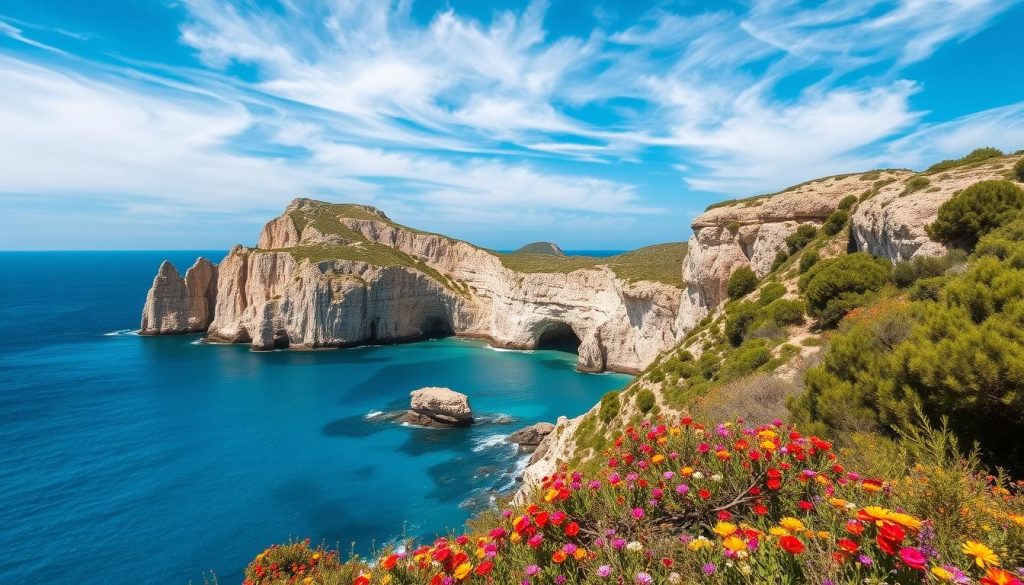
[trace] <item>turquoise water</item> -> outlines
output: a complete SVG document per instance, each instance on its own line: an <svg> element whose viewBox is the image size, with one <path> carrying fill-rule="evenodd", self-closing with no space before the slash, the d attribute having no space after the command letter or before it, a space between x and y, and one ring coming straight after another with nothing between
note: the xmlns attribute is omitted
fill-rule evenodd
<svg viewBox="0 0 1024 585"><path fill-rule="evenodd" d="M497 491L513 485L518 456L501 438L522 425L586 411L603 393L624 385L628 376L575 373L575 355L556 351L498 352L477 341L444 339L404 345L329 351L252 353L244 347L199 344L196 336L145 338L123 333L136 327L145 292L161 259L168 257L182 269L193 261L197 252L0 253L0 398L0 583L201 583L205 572L214 571L223 583L238 583L245 563L267 545L294 537L365 548L399 534L429 535L456 526ZM509 424L490 423L463 430L432 430L404 427L366 415L406 406L410 390L427 385L448 386L468 394L475 412L493 420L501 415L515 420Z"/></svg>

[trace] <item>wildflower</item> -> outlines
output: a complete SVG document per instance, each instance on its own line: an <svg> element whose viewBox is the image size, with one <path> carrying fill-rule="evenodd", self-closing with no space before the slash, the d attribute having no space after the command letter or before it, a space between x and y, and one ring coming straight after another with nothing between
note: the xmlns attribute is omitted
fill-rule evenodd
<svg viewBox="0 0 1024 585"><path fill-rule="evenodd" d="M801 553L805 548L803 543L798 538L788 535L780 538L779 543L780 547L787 552L794 555Z"/></svg>
<svg viewBox="0 0 1024 585"><path fill-rule="evenodd" d="M631 512L632 515L634 519L639 519L643 518L644 514L644 510L641 508L633 508Z"/></svg>
<svg viewBox="0 0 1024 585"><path fill-rule="evenodd" d="M779 522L780 526L787 531L794 534L805 530L805 525L799 519L792 517L784 517Z"/></svg>
<svg viewBox="0 0 1024 585"><path fill-rule="evenodd" d="M930 572L937 578L941 581L952 581L955 575L949 570L943 567L937 566L932 568Z"/></svg>
<svg viewBox="0 0 1024 585"><path fill-rule="evenodd" d="M626 545L626 541L621 538L617 538L612 541L612 545L616 550L620 550Z"/></svg>
<svg viewBox="0 0 1024 585"><path fill-rule="evenodd" d="M540 566L533 564L525 567L524 572L527 576L533 576L537 575L540 571Z"/></svg>
<svg viewBox="0 0 1024 585"><path fill-rule="evenodd" d="M678 495L686 495L689 491L689 486L685 484L680 484L676 486L675 491Z"/></svg>
<svg viewBox="0 0 1024 585"><path fill-rule="evenodd" d="M999 558L993 550L984 544L973 540L967 540L963 545L961 549L963 553L974 558L976 565L980 568L985 568L989 566L999 566Z"/></svg>
<svg viewBox="0 0 1024 585"><path fill-rule="evenodd" d="M873 565L873 560L868 556L863 554L858 557L857 562L862 565L869 566Z"/></svg>
<svg viewBox="0 0 1024 585"><path fill-rule="evenodd" d="M626 545L626 549L632 552L638 552L642 551L644 547L640 542L636 541L631 541Z"/></svg>
<svg viewBox="0 0 1024 585"><path fill-rule="evenodd" d="M366 574L361 574L354 580L353 585L369 585L370 581L370 576Z"/></svg>
<svg viewBox="0 0 1024 585"><path fill-rule="evenodd" d="M688 550L695 552L698 551L708 549L712 547L712 543L704 536L701 536L689 542L687 545Z"/></svg>
<svg viewBox="0 0 1024 585"><path fill-rule="evenodd" d="M586 548L577 548L572 554L574 559L578 561L585 559L588 554Z"/></svg>
<svg viewBox="0 0 1024 585"><path fill-rule="evenodd" d="M611 567L608 565L600 565L596 570L596 574L600 577L605 578L609 577L612 571Z"/></svg>
<svg viewBox="0 0 1024 585"><path fill-rule="evenodd" d="M991 567L986 571L986 575L979 581L983 585L1021 585L1021 581L1015 577L1012 573L995 567Z"/></svg>
<svg viewBox="0 0 1024 585"><path fill-rule="evenodd" d="M488 574L492 571L494 564L492 561L485 561L477 566L475 573L482 576Z"/></svg>
<svg viewBox="0 0 1024 585"><path fill-rule="evenodd" d="M888 513L887 519L900 525L905 528L916 531L922 526L922 521L907 514L895 512Z"/></svg>
<svg viewBox="0 0 1024 585"><path fill-rule="evenodd" d="M742 539L736 536L729 536L723 540L723 546L728 550L735 552L745 551L747 548L746 542Z"/></svg>
<svg viewBox="0 0 1024 585"><path fill-rule="evenodd" d="M923 571L925 568L926 559L923 553L918 549L910 547L905 547L899 550L899 555L904 564L913 569Z"/></svg>
<svg viewBox="0 0 1024 585"><path fill-rule="evenodd" d="M653 577L649 574L645 572L639 572L635 577L635 582L639 585L650 585L653 581Z"/></svg>
<svg viewBox="0 0 1024 585"><path fill-rule="evenodd" d="M568 556L567 552L563 550L557 550L552 555L552 561L557 564L560 564L566 560Z"/></svg>
<svg viewBox="0 0 1024 585"><path fill-rule="evenodd" d="M675 585L682 583L682 578L680 574L676 572L672 572L668 575L667 579L670 584Z"/></svg>
<svg viewBox="0 0 1024 585"><path fill-rule="evenodd" d="M728 522L718 522L713 530L714 533L723 538L729 537L735 533L738 529L736 525Z"/></svg>
<svg viewBox="0 0 1024 585"><path fill-rule="evenodd" d="M704 564L701 568L702 572L706 575L713 575L716 571L716 567L714 563L708 563Z"/></svg>

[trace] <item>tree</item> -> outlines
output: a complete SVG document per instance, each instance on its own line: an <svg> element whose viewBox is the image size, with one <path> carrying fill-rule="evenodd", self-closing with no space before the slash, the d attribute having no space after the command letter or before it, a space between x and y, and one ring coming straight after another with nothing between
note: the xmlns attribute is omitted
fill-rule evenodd
<svg viewBox="0 0 1024 585"><path fill-rule="evenodd" d="M748 294L754 290L758 283L758 278L750 267L744 266L738 269L731 274L727 282L726 291L729 297L734 299L742 297Z"/></svg>
<svg viewBox="0 0 1024 585"><path fill-rule="evenodd" d="M817 233L817 229L812 224L801 224L794 233L785 238L789 253L792 254L803 248L814 238Z"/></svg>
<svg viewBox="0 0 1024 585"><path fill-rule="evenodd" d="M1017 161L1012 170L1013 176L1016 180L1020 182L1024 182L1024 158L1022 158Z"/></svg>
<svg viewBox="0 0 1024 585"><path fill-rule="evenodd" d="M1002 180L989 180L974 184L941 205L938 211L936 221L926 228L932 238L945 243L970 249L974 248L981 237L1009 221L1018 214L1024 206L1024 190L1008 181Z"/></svg>
<svg viewBox="0 0 1024 585"><path fill-rule="evenodd" d="M825 233L829 235L834 235L840 232L845 225L849 217L849 213L845 210L839 209L829 215L823 224L822 228Z"/></svg>

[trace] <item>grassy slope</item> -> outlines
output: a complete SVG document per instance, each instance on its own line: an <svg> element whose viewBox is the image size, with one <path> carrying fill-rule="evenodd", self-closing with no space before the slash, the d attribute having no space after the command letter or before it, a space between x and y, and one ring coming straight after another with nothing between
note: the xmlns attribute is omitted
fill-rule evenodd
<svg viewBox="0 0 1024 585"><path fill-rule="evenodd" d="M457 241L444 235L421 231L398 224L366 207L357 205L320 203L314 211L292 211L289 215L300 233L309 226L322 233L340 236L346 244L307 246L287 249L296 259L305 258L318 262L333 259L361 261L380 266L403 266L417 270L456 290L462 290L461 286L420 261L391 247L369 241L363 235L341 223L339 217L382 222L417 233L429 234ZM687 244L681 242L649 246L609 258L555 255L550 253L520 252L501 254L487 251L498 256L505 268L525 273L564 273L606 265L621 278L632 281L647 280L682 287L681 268Z"/></svg>

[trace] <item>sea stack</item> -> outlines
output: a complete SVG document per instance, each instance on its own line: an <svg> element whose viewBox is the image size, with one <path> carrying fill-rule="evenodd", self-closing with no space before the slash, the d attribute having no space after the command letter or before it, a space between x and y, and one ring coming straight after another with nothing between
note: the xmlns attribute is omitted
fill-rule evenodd
<svg viewBox="0 0 1024 585"><path fill-rule="evenodd" d="M426 387L411 392L410 409L400 420L411 424L435 428L468 427L474 422L473 415L466 395L444 387Z"/></svg>
<svg viewBox="0 0 1024 585"><path fill-rule="evenodd" d="M517 445L520 454L534 453L543 440L555 429L555 425L547 422L540 422L517 431L508 436L507 441Z"/></svg>

